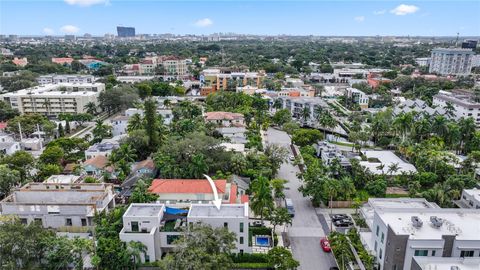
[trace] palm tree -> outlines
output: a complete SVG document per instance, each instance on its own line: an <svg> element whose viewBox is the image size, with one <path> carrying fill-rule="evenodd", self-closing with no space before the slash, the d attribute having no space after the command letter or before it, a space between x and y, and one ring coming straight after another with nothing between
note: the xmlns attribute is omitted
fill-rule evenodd
<svg viewBox="0 0 480 270"><path fill-rule="evenodd" d="M451 102L446 102L446 106L444 108L446 112L446 116L447 115L450 117L454 117L455 115L456 110L454 106L453 106Z"/></svg>
<svg viewBox="0 0 480 270"><path fill-rule="evenodd" d="M398 171L400 168L398 163L391 163L388 167L388 173L392 176L394 173L398 172Z"/></svg>
<svg viewBox="0 0 480 270"><path fill-rule="evenodd" d="M384 172L385 164L382 163L375 168L379 170L382 171L382 175L386 174Z"/></svg>
<svg viewBox="0 0 480 270"><path fill-rule="evenodd" d="M143 119L139 113L135 113L128 121L127 127L127 131L130 132L136 130L143 129L144 127Z"/></svg>
<svg viewBox="0 0 480 270"><path fill-rule="evenodd" d="M338 185L340 189L342 196L345 200L349 200L350 199L352 195L354 195L356 191L355 186L351 178L347 176L345 176L338 180Z"/></svg>
<svg viewBox="0 0 480 270"><path fill-rule="evenodd" d="M97 105L93 102L89 102L84 106L84 110L86 110L86 113L93 114L91 115L96 115L97 113Z"/></svg>
<svg viewBox="0 0 480 270"><path fill-rule="evenodd" d="M169 108L171 105L171 101L169 99L165 99L163 103L164 107Z"/></svg>
<svg viewBox="0 0 480 270"><path fill-rule="evenodd" d="M42 103L42 108L43 106L46 110L46 115L48 115L50 110L51 103L48 99L44 99L46 100Z"/></svg>
<svg viewBox="0 0 480 270"><path fill-rule="evenodd" d="M336 257L340 259L341 263L340 262L339 266L341 270L345 270L346 268L345 266L346 262L350 261L351 257L351 251L350 244L348 238L344 235L338 232L332 232L329 236L330 243L333 251L334 252Z"/></svg>
<svg viewBox="0 0 480 270"><path fill-rule="evenodd" d="M92 133L94 137L94 142L100 142L102 139L107 137L111 135L110 134L111 127L104 124L102 120L98 119L95 122L95 127L93 128Z"/></svg>
<svg viewBox="0 0 480 270"><path fill-rule="evenodd" d="M409 132L410 132L412 123L413 123L413 115L410 113L405 113L398 116L394 119L393 124L394 128L401 134L402 138L402 143L405 142L406 137Z"/></svg>
<svg viewBox="0 0 480 270"><path fill-rule="evenodd" d="M444 138L444 136L448 133L447 122L448 122L447 119L443 116L437 115L439 116L434 117L432 125L432 131L438 135L439 137Z"/></svg>
<svg viewBox="0 0 480 270"><path fill-rule="evenodd" d="M333 210L333 199L337 196L339 191L341 190L340 187L339 183L336 179L328 178L323 184L323 189L329 198L329 204L331 214ZM331 227L333 227L332 220L331 222L330 230L334 229Z"/></svg>
<svg viewBox="0 0 480 270"><path fill-rule="evenodd" d="M133 269L136 269L137 267L141 262L141 256L139 256L143 253L145 257L145 255L147 250L146 246L142 243L138 241L132 241L127 244L127 249L129 254L133 261Z"/></svg>
<svg viewBox="0 0 480 270"><path fill-rule="evenodd" d="M281 199L285 198L284 190L285 188L285 183L288 181L284 179L272 179L270 182L272 187L274 191L274 197L277 199Z"/></svg>
<svg viewBox="0 0 480 270"><path fill-rule="evenodd" d="M304 123L306 123L308 118L310 117L310 108L306 107L305 106L301 112L301 118L302 118Z"/></svg>
<svg viewBox="0 0 480 270"><path fill-rule="evenodd" d="M276 99L274 102L273 107L278 110L279 108L280 110L283 106L283 101L280 99Z"/></svg>
<svg viewBox="0 0 480 270"><path fill-rule="evenodd" d="M191 159L189 173L190 171L190 176L198 179L199 178L204 174L208 173L209 166L207 164L205 160L205 158L203 154L195 154Z"/></svg>
<svg viewBox="0 0 480 270"><path fill-rule="evenodd" d="M262 224L265 216L269 213L274 206L273 204L272 189L269 181L266 177L260 176L252 184L252 189L253 195L251 203L251 208L255 215L260 215Z"/></svg>

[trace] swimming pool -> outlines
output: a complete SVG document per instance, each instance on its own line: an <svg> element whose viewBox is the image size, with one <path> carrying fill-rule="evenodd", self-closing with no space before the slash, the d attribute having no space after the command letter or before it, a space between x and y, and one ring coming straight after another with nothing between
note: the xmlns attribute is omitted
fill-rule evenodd
<svg viewBox="0 0 480 270"><path fill-rule="evenodd" d="M258 235L256 236L255 237L255 245L257 246L270 247L270 236L262 235Z"/></svg>

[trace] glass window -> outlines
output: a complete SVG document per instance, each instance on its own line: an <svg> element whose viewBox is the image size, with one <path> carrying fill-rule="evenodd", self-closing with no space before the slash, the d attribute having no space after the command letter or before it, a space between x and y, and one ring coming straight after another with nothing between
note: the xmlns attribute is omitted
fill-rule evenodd
<svg viewBox="0 0 480 270"><path fill-rule="evenodd" d="M67 226L72 226L72 219L71 218L67 218L65 224Z"/></svg>
<svg viewBox="0 0 480 270"><path fill-rule="evenodd" d="M240 237L239 242L240 244L244 244L244 237Z"/></svg>
<svg viewBox="0 0 480 270"><path fill-rule="evenodd" d="M379 258L382 259L382 249L380 249L379 254Z"/></svg>
<svg viewBox="0 0 480 270"><path fill-rule="evenodd" d="M428 250L415 250L414 255L415 256L428 256Z"/></svg>
<svg viewBox="0 0 480 270"><path fill-rule="evenodd" d="M432 250L431 256L435 256L436 254L436 250Z"/></svg>
<svg viewBox="0 0 480 270"><path fill-rule="evenodd" d="M244 232L244 224L242 221L240 224L240 231L239 229L240 233L242 233Z"/></svg>
<svg viewBox="0 0 480 270"><path fill-rule="evenodd" d="M224 228L228 228L228 222L224 222Z"/></svg>
<svg viewBox="0 0 480 270"><path fill-rule="evenodd" d="M375 251L377 251L377 247L378 247L377 241L375 241L374 248Z"/></svg>
<svg viewBox="0 0 480 270"><path fill-rule="evenodd" d="M461 252L460 257L473 257L474 255L474 251L472 250L464 250L462 251Z"/></svg>
<svg viewBox="0 0 480 270"><path fill-rule="evenodd" d="M138 222L134 221L135 222L131 222L131 231L134 232L138 232L139 230L139 226Z"/></svg>
<svg viewBox="0 0 480 270"><path fill-rule="evenodd" d="M376 230L376 234L378 237L379 233L379 227L377 224Z"/></svg>
<svg viewBox="0 0 480 270"><path fill-rule="evenodd" d="M84 218L82 218L81 221L82 226L87 226L87 220Z"/></svg>
<svg viewBox="0 0 480 270"><path fill-rule="evenodd" d="M384 241L384 234L382 231L381 239L381 243L385 242Z"/></svg>

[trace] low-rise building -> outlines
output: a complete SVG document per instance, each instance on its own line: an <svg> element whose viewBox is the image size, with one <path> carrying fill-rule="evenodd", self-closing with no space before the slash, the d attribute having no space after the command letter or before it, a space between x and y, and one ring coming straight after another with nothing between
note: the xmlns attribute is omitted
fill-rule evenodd
<svg viewBox="0 0 480 270"><path fill-rule="evenodd" d="M43 182L46 183L52 183L67 184L71 184L78 183L81 179L81 177L76 175L70 174L66 175L52 175Z"/></svg>
<svg viewBox="0 0 480 270"><path fill-rule="evenodd" d="M11 105L12 109L16 109L21 113L37 113L49 116L57 116L62 113L78 114L86 112L85 106L91 102L98 105L98 97L100 92L104 91L105 87L104 83L59 83L57 84L48 84L37 86L0 95L0 99Z"/></svg>
<svg viewBox="0 0 480 270"><path fill-rule="evenodd" d="M102 177L105 172L111 173L113 172L113 168L111 166L107 166L108 162L108 158L102 155L98 155L94 157L86 160L82 165L82 169L85 174L92 176L98 177Z"/></svg>
<svg viewBox="0 0 480 270"><path fill-rule="evenodd" d="M93 218L95 214L110 210L115 207L113 184L73 184L51 183L28 183L8 196L0 202L1 210L2 215L11 215L18 216L21 222L25 224L32 222L38 222L45 228L52 228L60 231L79 232L85 232L93 226Z"/></svg>
<svg viewBox="0 0 480 270"><path fill-rule="evenodd" d="M120 147L119 146L119 145L115 143L96 143L88 148L85 152L85 157L86 159L90 159L98 156L102 156L107 157L111 155L112 151Z"/></svg>
<svg viewBox="0 0 480 270"><path fill-rule="evenodd" d="M53 74L49 75L42 75L37 78L37 82L40 84L48 84L69 83L74 83L81 84L94 83L95 79L93 75L78 75L72 74L74 75L68 74Z"/></svg>
<svg viewBox="0 0 480 270"><path fill-rule="evenodd" d="M351 168L351 164L349 159L342 154L338 147L333 144L326 141L322 141L317 143L316 148L317 152L317 156L321 158L323 163L328 166L331 165L332 161L334 160L338 160L338 161L343 168L347 169Z"/></svg>
<svg viewBox="0 0 480 270"><path fill-rule="evenodd" d="M127 130L128 122L130 117L126 115L119 115L110 119L110 124L112 127L112 131L111 129L112 136L116 136L120 135L127 134Z"/></svg>
<svg viewBox="0 0 480 270"><path fill-rule="evenodd" d="M14 138L7 134L3 133L0 132L0 153L4 155L10 155L20 150L21 150L20 143L14 140Z"/></svg>
<svg viewBox="0 0 480 270"><path fill-rule="evenodd" d="M20 58L15 57L12 61L16 66L25 67L28 63L28 59L26 57Z"/></svg>
<svg viewBox="0 0 480 270"><path fill-rule="evenodd" d="M205 112L204 117L205 121L209 123L213 123L221 127L243 127L245 126L243 114L238 113L226 112L222 112L216 111L218 112Z"/></svg>
<svg viewBox="0 0 480 270"><path fill-rule="evenodd" d="M416 58L415 61L417 65L417 66L422 67L429 66L430 62L430 58L428 57L425 57L421 58Z"/></svg>
<svg viewBox="0 0 480 270"><path fill-rule="evenodd" d="M461 198L459 202L462 207L467 208L480 209L480 189L474 188L472 189L464 189L462 192Z"/></svg>
<svg viewBox="0 0 480 270"><path fill-rule="evenodd" d="M145 159L145 160L137 162L133 167L132 172L138 174L151 177L155 176L156 170L155 164L153 160L151 159Z"/></svg>
<svg viewBox="0 0 480 270"><path fill-rule="evenodd" d="M346 96L349 100L351 103L358 104L361 109L367 109L369 104L369 97L365 93L360 90L356 89L357 88L348 87L346 90Z"/></svg>
<svg viewBox="0 0 480 270"><path fill-rule="evenodd" d="M413 173L417 172L415 166L403 160L397 156L394 152L386 150L384 151L379 151L374 150L370 151L361 151L366 160L360 161L359 164L363 167L367 169L373 174L380 175L378 174L391 175L399 175L403 173Z"/></svg>
<svg viewBox="0 0 480 270"><path fill-rule="evenodd" d="M147 251L141 254L141 261L144 262L156 261L161 259L163 254L172 250L175 246L174 241L183 235L182 230L189 226L195 226L195 224L206 224L216 228L226 228L231 232L235 233L237 239L234 253L251 253L251 248L248 244L248 233L249 229L248 216L248 204L238 204L222 205L219 210L213 204L196 204L186 205L182 208L169 207L163 204L156 203L142 204L132 203L123 216L123 228L119 235L120 239L124 242L138 241L145 245Z"/></svg>
<svg viewBox="0 0 480 270"><path fill-rule="evenodd" d="M411 270L476 270L480 269L480 258L456 257L414 257L412 263Z"/></svg>
<svg viewBox="0 0 480 270"><path fill-rule="evenodd" d="M158 201L168 203L181 203L185 202L192 203L208 203L214 200L214 192L207 179L154 179L148 191L159 195ZM237 203L237 187L235 184L229 183L225 180L214 180L215 185L219 198L221 198L223 203Z"/></svg>
<svg viewBox="0 0 480 270"><path fill-rule="evenodd" d="M475 101L473 93L469 91L463 90L452 90L451 92L445 91L441 91L433 97L433 105L439 107L444 108L451 105L454 109L453 114L453 118L456 119L472 117L477 125L480 125L480 103Z"/></svg>

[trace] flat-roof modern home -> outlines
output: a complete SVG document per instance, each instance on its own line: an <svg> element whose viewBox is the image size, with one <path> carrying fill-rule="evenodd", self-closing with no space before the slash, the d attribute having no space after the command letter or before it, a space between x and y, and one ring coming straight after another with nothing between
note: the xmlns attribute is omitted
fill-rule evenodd
<svg viewBox="0 0 480 270"><path fill-rule="evenodd" d="M476 270L480 269L480 258L458 257L434 257L436 258L428 257L414 257L413 260L411 270Z"/></svg>
<svg viewBox="0 0 480 270"><path fill-rule="evenodd" d="M57 116L62 113L66 113L77 114L86 112L85 106L90 102L98 105L98 97L100 92L104 91L105 87L104 83L59 83L57 84L47 84L24 89L0 95L0 99L11 105L12 109L17 109L21 114L26 113L37 113L49 116Z"/></svg>
<svg viewBox="0 0 480 270"><path fill-rule="evenodd" d="M215 228L226 228L231 232L235 232L237 239L236 246L233 252L238 253L251 253L251 248L248 243L248 232L249 228L248 217L248 204L238 204L222 205L219 210L212 204L187 204L182 207L171 207L164 204L156 203L141 204L133 203L129 207L123 216L123 228L118 236L123 242L138 241L142 243L146 246L146 252L140 255L142 262L147 262L160 260L163 254L172 250L175 246L174 242L183 235L183 232L196 224L207 224Z"/></svg>
<svg viewBox="0 0 480 270"><path fill-rule="evenodd" d="M415 166L405 161L400 158L392 151L384 150L386 151L380 151L373 150L369 151L362 151L363 155L368 159L364 161L360 161L360 166L364 167L374 174L397 175L404 173L414 173L417 171Z"/></svg>
<svg viewBox="0 0 480 270"><path fill-rule="evenodd" d="M473 209L438 208L423 201L411 201L407 199L402 202L376 202L377 206L373 208L373 220L367 223L371 230L370 235L361 234L362 241L375 259L381 270L391 269L408 270L413 268L415 257L427 257L435 259L441 257L480 257L480 211Z"/></svg>
<svg viewBox="0 0 480 270"><path fill-rule="evenodd" d="M28 183L5 198L0 203L2 215L11 215L18 216L23 224L27 224L31 222L39 222L45 228L53 228L59 231L74 232L87 232L93 225L93 218L96 213L107 211L115 207L113 184L102 183L88 184L83 183L79 184L49 183Z"/></svg>

